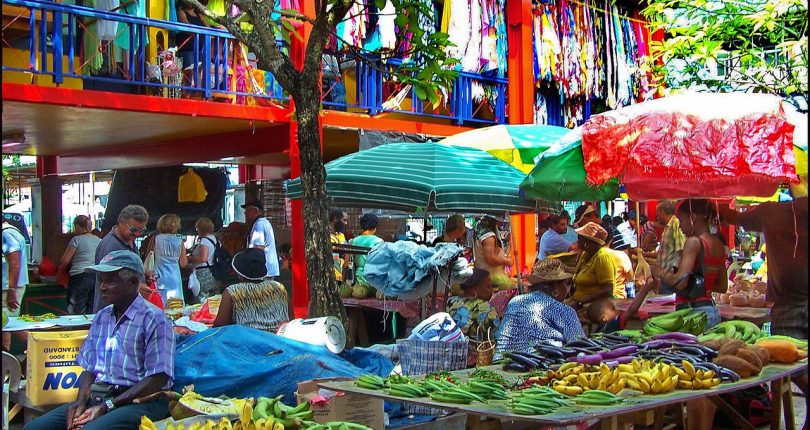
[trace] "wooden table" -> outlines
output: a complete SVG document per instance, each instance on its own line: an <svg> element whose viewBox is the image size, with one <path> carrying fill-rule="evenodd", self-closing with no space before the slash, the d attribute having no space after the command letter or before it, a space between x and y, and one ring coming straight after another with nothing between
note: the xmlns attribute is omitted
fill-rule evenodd
<svg viewBox="0 0 810 430"><path fill-rule="evenodd" d="M686 401L703 398L709 398L747 430L754 429L749 423L743 426L744 419L718 396L770 382L774 397L772 405L775 411L783 408L787 430L795 430L790 382L791 375L807 370L807 361L790 365L770 365L765 367L759 376L742 380L735 383L725 383L708 390L676 390L667 394L630 397L622 404L609 406L589 406L585 408L575 405L562 407L551 414L539 416L526 416L514 414L508 411L507 406L508 401L490 401L486 404L476 402L468 405L454 405L436 402L428 398L411 399L392 396L382 391L359 388L351 381L331 381L318 384L323 388L331 390L371 396L399 402L404 402L465 413L479 421L482 416L504 421L527 421L543 426L558 427L572 425L591 420L599 420L603 430L617 430L619 416L644 411L655 410L657 414L656 427L663 425L663 408L672 405L683 405ZM782 414L776 413L772 416L771 429L779 430ZM465 379L470 370L452 372ZM488 366L489 369L501 371L499 366ZM512 381L516 378L517 374L507 374Z"/></svg>

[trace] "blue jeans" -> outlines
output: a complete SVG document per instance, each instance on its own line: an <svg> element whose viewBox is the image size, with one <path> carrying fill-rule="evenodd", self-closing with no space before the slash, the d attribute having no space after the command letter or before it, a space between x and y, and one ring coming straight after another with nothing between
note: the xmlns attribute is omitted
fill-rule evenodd
<svg viewBox="0 0 810 430"><path fill-rule="evenodd" d="M135 404L118 407L106 414L84 425L83 430L130 430L139 428L141 417L145 415L153 421L158 421L169 416L168 403L165 399L142 404ZM25 425L23 430L56 430L67 429L67 410L70 404L65 404L39 417Z"/></svg>
<svg viewBox="0 0 810 430"><path fill-rule="evenodd" d="M706 305L704 306L696 307L695 310L699 310L704 312L707 316L707 321L705 329L708 329L715 326L721 322L721 318L719 310L715 305Z"/></svg>

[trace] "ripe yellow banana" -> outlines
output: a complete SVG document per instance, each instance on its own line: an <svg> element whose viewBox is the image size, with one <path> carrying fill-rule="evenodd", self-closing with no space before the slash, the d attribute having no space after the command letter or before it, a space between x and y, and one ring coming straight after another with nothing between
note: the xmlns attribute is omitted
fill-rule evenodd
<svg viewBox="0 0 810 430"><path fill-rule="evenodd" d="M553 389L563 394L571 396L582 394L584 390L582 387L574 386L570 386L558 385L553 387Z"/></svg>
<svg viewBox="0 0 810 430"><path fill-rule="evenodd" d="M618 364L616 368L620 372L635 373L635 370L631 364Z"/></svg>
<svg viewBox="0 0 810 430"><path fill-rule="evenodd" d="M705 371L701 369L697 369L699 370L696 370L694 375L694 379L702 380L705 379L704 372Z"/></svg>
<svg viewBox="0 0 810 430"><path fill-rule="evenodd" d="M650 393L652 391L651 388L650 383L645 379L639 378L638 380L638 384L640 388L640 392L641 391L646 394L646 393Z"/></svg>
<svg viewBox="0 0 810 430"><path fill-rule="evenodd" d="M655 394L661 393L663 388L661 383L659 380L655 380L652 385L651 388L652 393Z"/></svg>
<svg viewBox="0 0 810 430"><path fill-rule="evenodd" d="M692 379L685 371L681 369L676 366L671 366L671 368L674 372L678 379L682 381L691 381Z"/></svg>
<svg viewBox="0 0 810 430"><path fill-rule="evenodd" d="M684 368L684 370L693 380L695 375L696 371L694 367L690 362L686 360L682 360L682 364Z"/></svg>
<svg viewBox="0 0 810 430"><path fill-rule="evenodd" d="M693 382L690 380L679 380L677 384L678 388L683 389L693 389Z"/></svg>

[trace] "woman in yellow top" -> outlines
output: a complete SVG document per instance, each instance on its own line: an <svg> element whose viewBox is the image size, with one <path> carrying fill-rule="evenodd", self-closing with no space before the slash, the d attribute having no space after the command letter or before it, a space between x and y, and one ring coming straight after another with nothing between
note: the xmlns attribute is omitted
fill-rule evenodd
<svg viewBox="0 0 810 430"><path fill-rule="evenodd" d="M329 224L330 244L333 245L343 245L347 244L345 236L345 231L348 220L348 216L346 212L341 209L330 209L328 220ZM341 253L333 253L333 261L336 280L339 282L343 282L343 272L345 261L345 255Z"/></svg>
<svg viewBox="0 0 810 430"><path fill-rule="evenodd" d="M613 295L616 278L616 272L613 258L608 250L603 246L606 242L607 231L596 223L590 222L584 226L577 229L579 250L583 250L575 266L574 291L571 300L575 309L581 309L595 300L609 298Z"/></svg>

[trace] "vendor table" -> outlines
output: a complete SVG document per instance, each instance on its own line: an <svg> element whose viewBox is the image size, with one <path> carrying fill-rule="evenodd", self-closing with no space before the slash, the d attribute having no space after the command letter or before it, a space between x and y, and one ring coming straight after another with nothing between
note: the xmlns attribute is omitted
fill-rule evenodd
<svg viewBox="0 0 810 430"><path fill-rule="evenodd" d="M90 326L94 315L93 313L88 315L63 315L56 318L47 320L40 322L30 322L22 321L17 317L9 317L7 325L3 327L3 331L13 332L18 331L49 330L67 330L82 329Z"/></svg>
<svg viewBox="0 0 810 430"><path fill-rule="evenodd" d="M739 307L723 304L717 304L720 315L723 320L743 320L751 322L760 326L764 323L770 321L770 308ZM655 302L645 301L640 308L639 312L646 313L651 316L660 315L676 311L674 303L664 302ZM633 299L622 299L612 301L618 310L622 311L626 311Z"/></svg>
<svg viewBox="0 0 810 430"><path fill-rule="evenodd" d="M734 383L724 383L709 390L676 390L670 393L658 395L627 397L623 404L608 406L592 406L584 407L577 405L561 407L552 414L532 416L517 415L508 411L507 406L508 401L491 401L487 404L475 403L467 405L456 405L437 402L427 398L418 398L414 399L392 396L382 391L359 388L351 381L334 381L319 383L321 387L329 390L360 394L401 402L405 402L442 409L462 412L472 416L487 417L511 421L528 421L544 426L558 427L571 425L590 420L601 420L601 428L615 430L618 426L618 417L621 415L650 410L658 411L657 423L662 424L662 413L665 406L682 404L686 401L708 397L722 409L727 412L746 430L755 428L718 396L770 382L773 395L772 407L775 412L783 408L787 430L791 430L795 428L790 380L791 375L807 370L807 360L802 362L789 365L774 364L765 367L757 377L744 379ZM781 421L781 413L773 413L770 429L779 430ZM516 374L502 372L499 366L490 366L486 368L502 373L511 380L515 380ZM469 370L451 372L465 379Z"/></svg>

